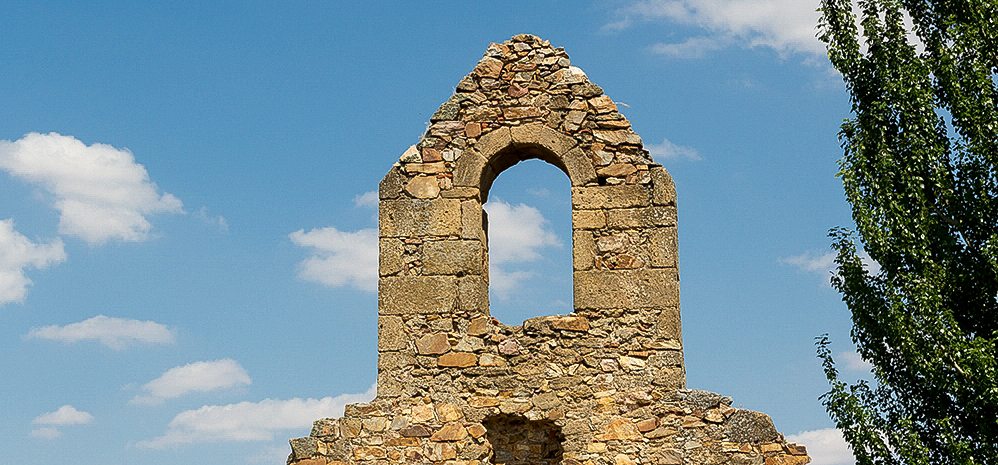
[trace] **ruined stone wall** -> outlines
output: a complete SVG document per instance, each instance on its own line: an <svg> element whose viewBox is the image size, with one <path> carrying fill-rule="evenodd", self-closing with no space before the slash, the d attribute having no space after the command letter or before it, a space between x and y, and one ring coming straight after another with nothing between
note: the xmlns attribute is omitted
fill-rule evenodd
<svg viewBox="0 0 998 465"><path fill-rule="evenodd" d="M292 441L291 464L314 465L347 463L550 464L699 464L728 463L805 464L808 460L803 448L785 443L766 415L732 408L730 399L711 393L686 390L680 325L675 190L668 173L653 161L611 99L570 62L565 52L533 36L521 35L501 44L492 44L474 70L458 84L456 93L438 109L420 143L407 149L380 185L379 350L377 398L370 403L349 406L343 418L318 420L310 436ZM574 311L571 315L533 318L515 327L489 317L487 219L482 207L494 178L512 165L529 158L541 158L566 172L572 187Z"/></svg>

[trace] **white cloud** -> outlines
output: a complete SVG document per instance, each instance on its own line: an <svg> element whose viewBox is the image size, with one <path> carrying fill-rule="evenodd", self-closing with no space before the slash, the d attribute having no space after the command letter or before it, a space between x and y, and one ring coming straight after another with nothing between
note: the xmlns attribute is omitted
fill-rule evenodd
<svg viewBox="0 0 998 465"><path fill-rule="evenodd" d="M57 410L40 415L33 420L32 424L41 426L31 430L31 436L37 438L51 440L59 437L63 434L56 426L65 426L82 425L91 423L94 418L90 413L83 411L77 409L71 405L64 405Z"/></svg>
<svg viewBox="0 0 998 465"><path fill-rule="evenodd" d="M810 252L806 252L802 254L781 259L782 263L792 265L804 271L812 272L831 273L835 268L835 264L836 252L830 252L822 254L817 254Z"/></svg>
<svg viewBox="0 0 998 465"><path fill-rule="evenodd" d="M58 239L48 244L42 244L33 242L14 229L13 219L0 220L0 305L13 302L22 302L32 281L23 272L28 268L43 269L51 265L64 261L66 257L62 241Z"/></svg>
<svg viewBox="0 0 998 465"><path fill-rule="evenodd" d="M847 352L842 352L838 354L840 359L844 361L847 369L854 371L868 373L872 371L872 364L864 359L855 351L851 351Z"/></svg>
<svg viewBox="0 0 998 465"><path fill-rule="evenodd" d="M130 403L150 405L158 404L167 399L175 398L192 392L207 392L251 384L251 379L243 367L237 362L231 359L222 359L213 361L202 361L172 368L166 371L159 377L143 385L142 389L147 394L134 397Z"/></svg>
<svg viewBox="0 0 998 465"><path fill-rule="evenodd" d="M201 206L193 215L194 217L207 224L217 227L220 232L228 232L229 228L227 221L224 216L212 214L206 206Z"/></svg>
<svg viewBox="0 0 998 465"><path fill-rule="evenodd" d="M90 413L83 411L77 409L71 405L64 405L57 410L43 414L35 418L32 423L37 425L56 426L82 425L92 423L93 417Z"/></svg>
<svg viewBox="0 0 998 465"><path fill-rule="evenodd" d="M50 440L55 439L61 436L62 434L60 430L56 428L52 427L39 427L31 430L31 436L37 438Z"/></svg>
<svg viewBox="0 0 998 465"><path fill-rule="evenodd" d="M353 200L355 207L377 207L379 202L379 195L377 191L369 191L364 193L356 195Z"/></svg>
<svg viewBox="0 0 998 465"><path fill-rule="evenodd" d="M504 299L509 297L520 285L524 281L534 276L534 273L529 271L508 271L497 265L490 264L489 281L490 291L499 297Z"/></svg>
<svg viewBox="0 0 998 465"><path fill-rule="evenodd" d="M61 326L53 325L32 329L25 337L73 343L83 341L96 341L114 350L120 350L132 344L169 344L174 342L174 334L169 328L153 321L144 321L111 317L99 315L86 320Z"/></svg>
<svg viewBox="0 0 998 465"><path fill-rule="evenodd" d="M548 222L538 209L524 204L512 205L500 199L494 199L485 204L484 208L488 214L489 238L489 259L491 264L502 264L534 261L541 257L540 249L547 246L561 247L561 243L556 235L548 229Z"/></svg>
<svg viewBox="0 0 998 465"><path fill-rule="evenodd" d="M535 261L541 257L541 250L545 247L560 247L561 243L558 238L548 227L548 222L536 208L523 204L512 205L500 199L494 199L483 205L488 215L489 241L490 288L499 298L504 298L517 288L520 282L533 275L528 271L510 271L507 266Z"/></svg>
<svg viewBox="0 0 998 465"><path fill-rule="evenodd" d="M810 465L854 465L855 461L850 448L843 438L841 432L834 428L828 428L801 432L797 434L787 436L787 441L805 445L812 460Z"/></svg>
<svg viewBox="0 0 998 465"><path fill-rule="evenodd" d="M59 233L79 237L93 246L114 239L128 241L141 241L147 238L152 227L146 216L158 213L179 213L183 212L181 201L169 193L160 194L143 166L137 163L130 151L99 143L87 145L73 137L54 133L43 134L30 133L16 141L0 140L0 168L12 175L41 187L53 197L54 206L60 213Z"/></svg>
<svg viewBox="0 0 998 465"><path fill-rule="evenodd" d="M706 55L707 53L721 49L727 46L727 41L718 38L701 36L697 36L688 38L682 42L670 43L656 43L649 47L650 51L656 54L672 58L700 58Z"/></svg>
<svg viewBox="0 0 998 465"><path fill-rule="evenodd" d="M668 138L663 138L661 143L657 144L651 144L646 147L651 155L658 161L662 162L668 160L686 159L696 161L702 160L702 158L697 150L691 147L678 145L672 142Z"/></svg>
<svg viewBox="0 0 998 465"><path fill-rule="evenodd" d="M675 56L692 56L732 45L771 48L782 54L795 53L816 56L825 56L825 46L816 38L817 12L818 2L803 0L644 0L632 2L618 11L616 20L604 26L604 30L621 30L631 26L635 21L664 21L701 28L707 34L677 43L664 43L653 46L651 50Z"/></svg>
<svg viewBox="0 0 998 465"><path fill-rule="evenodd" d="M273 439L275 434L308 429L315 419L341 416L345 405L353 403L366 402L374 398L376 389L373 385L367 392L356 394L346 394L318 399L307 399L295 398L286 400L266 399L259 402L245 402L223 405L209 405L179 413L171 420L165 433L158 437L137 443L138 447L158 449L197 442L245 441L268 441Z"/></svg>
<svg viewBox="0 0 998 465"><path fill-rule="evenodd" d="M806 252L799 255L781 258L779 262L794 266L804 271L819 274L827 278L825 284L831 287L831 276L836 273L836 263L835 265L836 252L818 253L810 252ZM879 273L881 268L879 263L872 259L866 251L860 250L859 257L866 270L871 274L875 275Z"/></svg>
<svg viewBox="0 0 998 465"><path fill-rule="evenodd" d="M289 237L296 245L307 248L312 255L299 263L299 278L333 287L351 286L364 291L375 292L377 288L378 274L378 232L374 229L363 229L356 231L341 231L333 227L313 229L307 232L301 230L291 233Z"/></svg>

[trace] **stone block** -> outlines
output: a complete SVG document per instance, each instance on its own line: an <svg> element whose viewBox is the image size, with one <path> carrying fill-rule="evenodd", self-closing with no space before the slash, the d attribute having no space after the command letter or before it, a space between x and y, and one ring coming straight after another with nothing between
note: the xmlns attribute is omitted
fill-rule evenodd
<svg viewBox="0 0 998 465"><path fill-rule="evenodd" d="M661 309L654 327L656 336L665 339L677 341L681 339L681 319L679 307L669 306Z"/></svg>
<svg viewBox="0 0 998 465"><path fill-rule="evenodd" d="M565 166L572 186L582 186L595 183L597 179L597 174L594 168L591 160L584 151L577 147L575 147L562 154L561 159Z"/></svg>
<svg viewBox="0 0 998 465"><path fill-rule="evenodd" d="M463 368L477 365L477 357L474 353L460 352L449 352L437 358L437 362L438 366L443 367Z"/></svg>
<svg viewBox="0 0 998 465"><path fill-rule="evenodd" d="M574 272L574 289L575 309L611 309L679 307L679 288L678 275L675 270L663 269L637 269L635 270L595 270Z"/></svg>
<svg viewBox="0 0 998 465"><path fill-rule="evenodd" d="M392 167L379 184L379 199L383 200L390 199L396 199L401 195L406 179L401 170L397 165Z"/></svg>
<svg viewBox="0 0 998 465"><path fill-rule="evenodd" d="M455 187L463 187L480 188L483 174L487 169L491 169L488 164L488 160L476 152L465 151L457 161L453 174L453 183Z"/></svg>
<svg viewBox="0 0 998 465"><path fill-rule="evenodd" d="M537 145L542 147L549 151L559 158L564 154L577 145L577 141L573 138L539 123L527 124L510 128L510 134L513 143L525 145Z"/></svg>
<svg viewBox="0 0 998 465"><path fill-rule="evenodd" d="M737 410L728 417L725 427L728 437L733 441L740 442L755 443L772 442L777 440L779 435L771 419L768 415L758 412L746 410Z"/></svg>
<svg viewBox="0 0 998 465"><path fill-rule="evenodd" d="M380 203L379 214L380 233L382 237L458 236L461 231L461 201L456 199L436 199L432 200L412 199L398 199L396 200L384 200Z"/></svg>
<svg viewBox="0 0 998 465"><path fill-rule="evenodd" d="M458 283L458 292L459 308L463 311L475 314L483 314L487 313L488 307L488 287L485 275L471 275L459 278Z"/></svg>
<svg viewBox="0 0 998 465"><path fill-rule="evenodd" d="M573 233L572 245L573 243L573 266L575 270L588 270L593 268L596 259L595 246L592 232L584 230L575 230Z"/></svg>
<svg viewBox="0 0 998 465"><path fill-rule="evenodd" d="M416 176L409 180L405 187L405 191L413 197L423 199L432 199L437 197L440 193L440 188L436 176Z"/></svg>
<svg viewBox="0 0 998 465"><path fill-rule="evenodd" d="M671 175L666 171L664 167L658 166L653 166L649 169L652 182L653 190L652 200L655 205L676 205L676 190Z"/></svg>
<svg viewBox="0 0 998 465"><path fill-rule="evenodd" d="M677 232L676 227L666 227L664 228L655 228L648 231L650 245L648 246L652 267L678 268L678 255Z"/></svg>
<svg viewBox="0 0 998 465"><path fill-rule="evenodd" d="M479 198L479 189L475 187L451 187L453 188L441 191L441 196L445 198L452 198L478 200Z"/></svg>
<svg viewBox="0 0 998 465"><path fill-rule="evenodd" d="M669 206L649 206L638 208L620 208L607 210L607 223L609 228L614 229L626 229L659 226L676 226L676 212L675 207Z"/></svg>
<svg viewBox="0 0 998 465"><path fill-rule="evenodd" d="M448 340L447 334L441 333L436 333L423 336L417 339L415 343L417 353L421 355L438 355L446 353L450 350L450 344Z"/></svg>
<svg viewBox="0 0 998 465"><path fill-rule="evenodd" d="M605 210L594 210L574 209L572 212L572 226L574 230L585 229L600 229L605 228L607 223Z"/></svg>
<svg viewBox="0 0 998 465"><path fill-rule="evenodd" d="M582 210L612 208L623 208L644 207L650 205L650 194L648 188L642 185L632 184L617 185L572 187L572 200L573 210L578 209Z"/></svg>
<svg viewBox="0 0 998 465"><path fill-rule="evenodd" d="M667 368L662 368L652 371L652 384L671 390L685 389L686 386L685 375L685 370L681 367L671 367Z"/></svg>
<svg viewBox="0 0 998 465"><path fill-rule="evenodd" d="M402 241L396 238L383 238L379 240L379 276L386 276L398 274L404 270L405 264L402 257L404 248Z"/></svg>
<svg viewBox="0 0 998 465"><path fill-rule="evenodd" d="M438 241L428 241L423 244L423 275L463 275L482 274L484 270L483 265L483 256L484 252L481 242L474 240L442 240Z"/></svg>
<svg viewBox="0 0 998 465"><path fill-rule="evenodd" d="M472 147L473 153L477 152L477 154L488 162L489 159L512 144L512 139L509 127L503 126L484 133Z"/></svg>
<svg viewBox="0 0 998 465"><path fill-rule="evenodd" d="M457 278L452 276L392 276L379 279L379 310L381 315L404 315L449 313L454 309L457 303Z"/></svg>
<svg viewBox="0 0 998 465"><path fill-rule="evenodd" d="M483 209L480 202L475 200L461 202L461 232L460 236L465 239L473 239L481 241L485 241L485 229L483 221Z"/></svg>
<svg viewBox="0 0 998 465"><path fill-rule="evenodd" d="M379 351L394 351L406 349L409 343L410 335L402 318L397 316L381 316L378 320L378 345Z"/></svg>

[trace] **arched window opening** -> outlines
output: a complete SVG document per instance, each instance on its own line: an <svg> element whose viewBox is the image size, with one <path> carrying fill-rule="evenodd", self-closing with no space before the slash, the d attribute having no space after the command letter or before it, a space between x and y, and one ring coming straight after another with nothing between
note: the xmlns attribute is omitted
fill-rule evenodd
<svg viewBox="0 0 998 465"><path fill-rule="evenodd" d="M490 314L507 324L518 324L527 319L538 316L572 313L572 274L571 192L569 178L557 167L540 159L528 159L510 167L515 161L506 165L488 191L488 202L484 205L488 240Z"/></svg>

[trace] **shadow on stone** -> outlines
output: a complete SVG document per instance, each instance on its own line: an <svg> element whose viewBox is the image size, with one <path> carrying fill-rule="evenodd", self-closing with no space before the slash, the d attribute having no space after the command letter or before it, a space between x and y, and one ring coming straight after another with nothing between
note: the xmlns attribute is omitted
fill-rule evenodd
<svg viewBox="0 0 998 465"><path fill-rule="evenodd" d="M497 415L486 418L483 422L487 432L486 437L493 450L492 456L489 463L496 465L552 465L561 464L564 452L563 445L564 437L559 426L549 420L543 420L533 421L518 415Z"/></svg>

